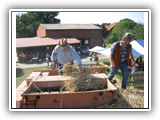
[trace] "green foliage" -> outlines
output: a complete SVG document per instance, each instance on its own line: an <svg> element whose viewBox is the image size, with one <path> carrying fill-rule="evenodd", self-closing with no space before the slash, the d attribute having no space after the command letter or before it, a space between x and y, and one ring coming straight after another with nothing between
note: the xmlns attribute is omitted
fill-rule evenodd
<svg viewBox="0 0 160 120"><path fill-rule="evenodd" d="M132 20L128 19L124 19L122 20L118 23L117 23L113 29L112 33L110 35L107 39L104 39L104 42L107 43L112 43L122 40L123 35L127 32L131 32L134 36L133 39L137 40L142 39L144 39L144 25L140 23L137 23Z"/></svg>
<svg viewBox="0 0 160 120"><path fill-rule="evenodd" d="M17 38L24 37L32 37L36 36L36 32L40 23L60 23L60 20L55 18L59 13L60 12L28 12L25 14L23 14L19 15L21 14L16 15L16 36Z"/></svg>
<svg viewBox="0 0 160 120"><path fill-rule="evenodd" d="M112 23L101 23L104 25L110 25Z"/></svg>

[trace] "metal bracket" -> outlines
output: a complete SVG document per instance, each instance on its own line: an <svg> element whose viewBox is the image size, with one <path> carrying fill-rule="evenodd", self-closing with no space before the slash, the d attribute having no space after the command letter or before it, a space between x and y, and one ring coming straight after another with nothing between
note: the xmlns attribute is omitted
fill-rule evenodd
<svg viewBox="0 0 160 120"><path fill-rule="evenodd" d="M51 103L57 103L58 102L55 98L54 101Z"/></svg>

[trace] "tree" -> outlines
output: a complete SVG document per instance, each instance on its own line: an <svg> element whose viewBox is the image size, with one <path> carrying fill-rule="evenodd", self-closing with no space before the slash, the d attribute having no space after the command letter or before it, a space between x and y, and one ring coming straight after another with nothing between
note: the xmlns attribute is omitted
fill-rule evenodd
<svg viewBox="0 0 160 120"><path fill-rule="evenodd" d="M110 25L112 23L102 23L102 25Z"/></svg>
<svg viewBox="0 0 160 120"><path fill-rule="evenodd" d="M55 18L59 13L60 12L28 12L29 15L33 15L36 19L37 20L41 22L42 23L60 23L60 20Z"/></svg>
<svg viewBox="0 0 160 120"><path fill-rule="evenodd" d="M108 38L103 41L106 43L114 43L114 42L122 40L123 35L127 32L131 32L134 36L133 35L133 39L137 40L140 39L144 39L144 25L140 23L137 23L130 19L124 19L122 20L114 26L114 27L112 32Z"/></svg>
<svg viewBox="0 0 160 120"><path fill-rule="evenodd" d="M60 12L28 12L25 14L19 15L21 14L16 15L16 36L17 38L22 37L32 37L36 36L36 32L40 23L60 23L60 20L55 18L59 13Z"/></svg>
<svg viewBox="0 0 160 120"><path fill-rule="evenodd" d="M133 33L136 40L144 39L144 25L142 23L138 23L138 25L137 23L133 29Z"/></svg>

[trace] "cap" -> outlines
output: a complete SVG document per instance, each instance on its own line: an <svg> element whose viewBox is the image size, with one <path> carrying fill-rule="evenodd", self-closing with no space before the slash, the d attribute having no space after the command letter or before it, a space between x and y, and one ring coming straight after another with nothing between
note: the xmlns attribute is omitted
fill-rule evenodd
<svg viewBox="0 0 160 120"><path fill-rule="evenodd" d="M133 39L133 34L131 33L124 33L126 34L122 37L124 37L132 41Z"/></svg>

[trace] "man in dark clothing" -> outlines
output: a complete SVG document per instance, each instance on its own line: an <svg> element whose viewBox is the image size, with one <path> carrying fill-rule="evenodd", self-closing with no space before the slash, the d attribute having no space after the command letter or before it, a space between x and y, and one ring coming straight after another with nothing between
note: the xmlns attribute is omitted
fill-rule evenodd
<svg viewBox="0 0 160 120"><path fill-rule="evenodd" d="M126 89L128 77L128 70L129 60L129 56L131 59L133 64L133 68L135 68L135 64L132 52L132 47L130 43L131 42L133 37L132 33L125 33L124 37L123 35L122 41L119 41L112 44L111 46L110 63L111 70L110 71L110 75L109 73L108 79L113 83L116 81L112 80L112 79L119 69L121 69L123 80L122 78L122 83L121 88L122 88Z"/></svg>

